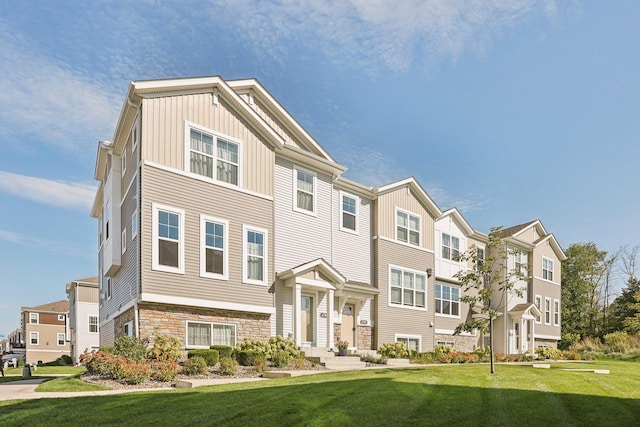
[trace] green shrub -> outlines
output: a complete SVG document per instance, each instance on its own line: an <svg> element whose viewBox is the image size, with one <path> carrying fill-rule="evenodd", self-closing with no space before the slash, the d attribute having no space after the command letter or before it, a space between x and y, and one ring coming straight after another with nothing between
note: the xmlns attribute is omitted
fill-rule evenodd
<svg viewBox="0 0 640 427"><path fill-rule="evenodd" d="M161 361L169 360L176 361L181 357L180 349L181 345L179 339L175 337L167 335L160 334L155 336L154 344L149 353L149 358Z"/></svg>
<svg viewBox="0 0 640 427"><path fill-rule="evenodd" d="M175 380L177 376L178 372L178 365L177 361L173 360L156 360L151 365L152 375L151 373L152 378L158 381L165 382L169 382Z"/></svg>
<svg viewBox="0 0 640 427"><path fill-rule="evenodd" d="M114 345L114 355L121 356L138 361L147 358L148 352L149 351L147 347L146 342L136 337L122 336L115 340Z"/></svg>
<svg viewBox="0 0 640 427"><path fill-rule="evenodd" d="M268 364L267 360L263 357L256 357L254 360L252 367L253 365L253 367L256 372L262 372L266 370L268 366Z"/></svg>
<svg viewBox="0 0 640 427"><path fill-rule="evenodd" d="M367 363L374 364L387 364L387 360L385 357L381 356L377 356L369 354L364 354L360 356L360 360Z"/></svg>
<svg viewBox="0 0 640 427"><path fill-rule="evenodd" d="M266 360L265 354L255 350L239 350L241 351L236 351L235 355L236 359L241 366L254 366L256 359L262 359Z"/></svg>
<svg viewBox="0 0 640 427"><path fill-rule="evenodd" d="M217 350L209 349L201 349L197 350L189 350L187 357L190 358L197 356L203 358L208 366L214 366L218 363L219 359L219 354Z"/></svg>
<svg viewBox="0 0 640 427"><path fill-rule="evenodd" d="M612 352L616 352L625 353L628 349L629 338L627 333L623 331L618 331L607 334L603 337L604 343L608 346L608 351Z"/></svg>
<svg viewBox="0 0 640 427"><path fill-rule="evenodd" d="M219 374L224 375L233 375L237 374L238 370L238 364L235 360L230 357L225 357L220 360Z"/></svg>
<svg viewBox="0 0 640 427"><path fill-rule="evenodd" d="M228 346L224 345L214 345L210 347L210 349L214 349L218 351L220 360L221 359L227 357L232 357L233 353L233 347Z"/></svg>
<svg viewBox="0 0 640 427"><path fill-rule="evenodd" d="M536 349L536 354L540 357L544 359L550 359L557 360L562 359L562 351L552 347L540 347Z"/></svg>
<svg viewBox="0 0 640 427"><path fill-rule="evenodd" d="M581 337L579 333L562 333L562 338L558 343L558 349L563 350L569 350L579 342Z"/></svg>
<svg viewBox="0 0 640 427"><path fill-rule="evenodd" d="M190 376L195 375L206 374L208 371L207 367L207 363L203 357L196 355L187 359L183 364L182 373Z"/></svg>
<svg viewBox="0 0 640 427"><path fill-rule="evenodd" d="M271 361L275 367L281 368L285 368L290 364L292 360L292 356L285 350L278 350L272 355L272 359Z"/></svg>
<svg viewBox="0 0 640 427"><path fill-rule="evenodd" d="M150 378L152 373L151 369L148 364L147 360L136 361L132 359L129 359L122 363L121 369L124 374L123 377L127 383L132 384L139 384L144 382Z"/></svg>
<svg viewBox="0 0 640 427"><path fill-rule="evenodd" d="M407 351L405 343L401 342L394 343L385 343L379 350L378 348L378 353L384 357L391 359L392 358L406 358L409 356L409 352Z"/></svg>
<svg viewBox="0 0 640 427"><path fill-rule="evenodd" d="M62 355L61 358L60 357L62 363L59 364L63 365L72 365L73 363L73 362L72 358L68 355Z"/></svg>
<svg viewBox="0 0 640 427"><path fill-rule="evenodd" d="M295 340L288 338L286 339L281 336L272 337L266 342L262 341L246 339L236 347L236 354L241 351L248 350L256 351L264 355L264 356L268 361L272 361L273 355L279 351L285 351L293 358L299 357L302 353L297 346Z"/></svg>
<svg viewBox="0 0 640 427"><path fill-rule="evenodd" d="M87 371L94 374L103 375L109 374L109 360L115 357L111 354L101 350L97 351L93 350L92 352L88 353L83 353L80 358L81 364L86 367Z"/></svg>
<svg viewBox="0 0 640 427"><path fill-rule="evenodd" d="M108 359L106 363L107 363L107 368L108 375L112 378L117 380L126 378L126 371L125 364L130 360L132 361L133 359L128 359L122 356L115 356Z"/></svg>

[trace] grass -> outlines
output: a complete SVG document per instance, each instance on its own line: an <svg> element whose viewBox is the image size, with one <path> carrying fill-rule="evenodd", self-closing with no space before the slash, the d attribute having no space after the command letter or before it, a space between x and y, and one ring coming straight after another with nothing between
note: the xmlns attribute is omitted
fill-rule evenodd
<svg viewBox="0 0 640 427"><path fill-rule="evenodd" d="M330 425L520 425L559 425L568 426L591 425L636 425L640 415L640 366L637 362L599 361L586 363L561 363L553 367L610 369L611 375L553 369L535 369L523 366L497 365L496 374L490 375L488 365L453 365L399 369L386 369L313 375L286 379L190 389L86 397L0 402L0 425L77 425L94 423L101 425L236 425L240 426L299 425L311 426Z"/></svg>
<svg viewBox="0 0 640 427"><path fill-rule="evenodd" d="M108 387L92 384L82 381L79 377L83 372L79 372L72 376L51 379L40 384L36 389L37 392L66 392L85 391L108 390L110 389Z"/></svg>

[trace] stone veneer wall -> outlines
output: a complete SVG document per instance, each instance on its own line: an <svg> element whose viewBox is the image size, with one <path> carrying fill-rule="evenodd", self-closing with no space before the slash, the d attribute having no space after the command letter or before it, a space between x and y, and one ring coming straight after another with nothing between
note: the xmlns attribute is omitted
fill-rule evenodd
<svg viewBox="0 0 640 427"><path fill-rule="evenodd" d="M373 331L371 327L367 326L357 326L357 349L362 350L372 350ZM341 332L341 323L334 323L334 337L336 344L339 340Z"/></svg>
<svg viewBox="0 0 640 427"><path fill-rule="evenodd" d="M148 338L153 345L155 331L157 327L157 333L177 337L181 342L182 346L186 348L186 321L210 322L236 325L237 342L242 342L245 338L264 341L268 340L271 335L271 323L269 314L243 312L228 310L211 309L172 305L148 303L139 304L140 338Z"/></svg>
<svg viewBox="0 0 640 427"><path fill-rule="evenodd" d="M535 338L534 345L536 348L541 347L548 347L557 348L557 341L553 340L548 340L537 338Z"/></svg>
<svg viewBox="0 0 640 427"><path fill-rule="evenodd" d="M127 310L114 319L114 340L124 335L124 326L126 323L131 321L134 322L135 318L135 314L133 308ZM135 330L135 323L134 328Z"/></svg>
<svg viewBox="0 0 640 427"><path fill-rule="evenodd" d="M442 341L447 342L453 342L454 348L459 351L464 352L471 352L477 348L478 338L477 336L464 336L445 334L435 334L434 344L437 345L437 343Z"/></svg>

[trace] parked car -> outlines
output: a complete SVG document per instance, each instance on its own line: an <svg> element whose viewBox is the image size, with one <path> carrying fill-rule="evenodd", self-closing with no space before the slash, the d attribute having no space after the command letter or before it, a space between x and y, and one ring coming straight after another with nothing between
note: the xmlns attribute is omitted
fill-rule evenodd
<svg viewBox="0 0 640 427"><path fill-rule="evenodd" d="M11 354L6 354L2 356L2 363L7 365L4 366L17 368L20 360L24 361L26 355L22 354L13 354L9 353Z"/></svg>

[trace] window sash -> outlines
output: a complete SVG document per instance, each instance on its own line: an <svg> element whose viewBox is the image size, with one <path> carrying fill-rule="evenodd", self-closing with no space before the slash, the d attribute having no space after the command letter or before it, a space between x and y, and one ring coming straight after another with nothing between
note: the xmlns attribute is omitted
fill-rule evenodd
<svg viewBox="0 0 640 427"><path fill-rule="evenodd" d="M458 260L460 255L460 239L457 237L442 233L442 258L452 260Z"/></svg>
<svg viewBox="0 0 640 427"><path fill-rule="evenodd" d="M209 347L213 345L225 345L233 347L236 345L236 325L228 324L205 323L197 322L188 322L187 327L187 347Z"/></svg>
<svg viewBox="0 0 640 427"><path fill-rule="evenodd" d="M314 175L298 169L296 169L296 208L312 212L314 211L315 179Z"/></svg>
<svg viewBox="0 0 640 427"><path fill-rule="evenodd" d="M58 333L57 336L57 345L60 346L64 346L65 344L65 334L63 333Z"/></svg>
<svg viewBox="0 0 640 427"><path fill-rule="evenodd" d="M342 199L342 226L343 228L355 231L356 229L357 202L357 199L343 194Z"/></svg>
<svg viewBox="0 0 640 427"><path fill-rule="evenodd" d="M459 317L460 313L460 288L453 286L441 284L436 284L436 296L435 300L436 304L436 313L446 315Z"/></svg>
<svg viewBox="0 0 640 427"><path fill-rule="evenodd" d="M390 272L390 302L394 304L413 307L426 308L426 276L416 273L395 268L392 268Z"/></svg>
<svg viewBox="0 0 640 427"><path fill-rule="evenodd" d="M245 232L245 279L251 281L258 282L261 284L265 282L266 278L265 276L266 256L265 248L266 244L266 233L247 228Z"/></svg>
<svg viewBox="0 0 640 427"><path fill-rule="evenodd" d="M88 320L89 326L89 333L98 333L98 316L94 316L90 315Z"/></svg>

